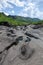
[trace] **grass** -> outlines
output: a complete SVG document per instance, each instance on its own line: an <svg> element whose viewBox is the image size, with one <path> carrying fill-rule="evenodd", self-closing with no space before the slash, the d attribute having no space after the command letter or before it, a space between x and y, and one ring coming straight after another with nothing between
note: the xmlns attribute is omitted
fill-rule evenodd
<svg viewBox="0 0 43 65"><path fill-rule="evenodd" d="M25 18L18 16L14 19L14 18L6 16L5 14L1 13L0 14L0 22L4 21L2 22L6 21L11 24L14 25L23 25L36 24L43 24L43 20L37 21L37 22L25 19Z"/></svg>

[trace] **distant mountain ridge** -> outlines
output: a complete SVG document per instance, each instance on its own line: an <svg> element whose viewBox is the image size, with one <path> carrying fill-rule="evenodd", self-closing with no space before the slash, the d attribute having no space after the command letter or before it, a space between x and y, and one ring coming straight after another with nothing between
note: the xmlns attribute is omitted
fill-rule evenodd
<svg viewBox="0 0 43 65"><path fill-rule="evenodd" d="M26 17L18 16L13 16L9 15L8 17L10 17L19 21L22 21L20 20L27 22L31 21L32 22L36 22L40 20L41 19L35 18Z"/></svg>
<svg viewBox="0 0 43 65"><path fill-rule="evenodd" d="M10 15L8 16L3 13L0 13L0 22L5 21L6 21L14 25L24 25L31 24L35 24L39 23L39 20L41 23L41 20L37 18L24 17L20 16L12 15L14 16Z"/></svg>

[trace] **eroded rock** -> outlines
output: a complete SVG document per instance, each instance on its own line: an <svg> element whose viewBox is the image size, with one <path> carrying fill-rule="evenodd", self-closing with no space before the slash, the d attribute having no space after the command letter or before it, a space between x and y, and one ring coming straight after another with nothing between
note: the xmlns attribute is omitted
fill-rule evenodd
<svg viewBox="0 0 43 65"><path fill-rule="evenodd" d="M39 38L30 33L26 32L25 34L30 37L37 39L39 39Z"/></svg>
<svg viewBox="0 0 43 65"><path fill-rule="evenodd" d="M3 58L4 61L5 62L7 61L4 60L6 56L7 57L6 53L7 55L7 53L4 52L7 51L11 52L12 51L8 51L14 46L16 49L17 47L16 51L19 59L23 59L24 60L29 59L29 57L31 57L33 53L33 52L32 48L28 45L31 40L31 38L30 38L25 34L22 32L24 31L19 28L21 27L18 27L19 30L15 29L15 30L12 28L9 27L5 29L4 27L4 31L2 33L2 37L0 34L1 37L0 38L3 45L2 48L4 46L3 50L1 51L0 52L0 63L2 63L3 61L1 61L4 54L4 59ZM15 52L13 53L16 54L15 51L16 50L11 50ZM23 43L18 43L21 42ZM16 32L14 31L16 30ZM1 38L2 38L2 39L1 40ZM18 54L18 52L19 52L19 53ZM10 56L10 55L9 54L9 56ZM15 56L14 55L14 57L15 57ZM11 56L11 58L12 58L12 57ZM6 59L6 60L7 60L8 59ZM9 61L10 61L10 60L9 59Z"/></svg>
<svg viewBox="0 0 43 65"><path fill-rule="evenodd" d="M34 50L29 47L29 45L25 44L26 45L22 45L19 49L19 54L20 52L19 57L19 58L23 60L29 59L32 55L34 51Z"/></svg>

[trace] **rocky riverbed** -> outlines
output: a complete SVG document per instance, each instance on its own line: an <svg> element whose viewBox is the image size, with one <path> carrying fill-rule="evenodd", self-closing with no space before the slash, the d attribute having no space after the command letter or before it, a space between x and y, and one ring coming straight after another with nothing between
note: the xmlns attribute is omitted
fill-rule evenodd
<svg viewBox="0 0 43 65"><path fill-rule="evenodd" d="M43 65L43 26L42 28L34 29L33 29L32 25L27 26L23 26L9 27L1 25L0 28L0 65Z"/></svg>

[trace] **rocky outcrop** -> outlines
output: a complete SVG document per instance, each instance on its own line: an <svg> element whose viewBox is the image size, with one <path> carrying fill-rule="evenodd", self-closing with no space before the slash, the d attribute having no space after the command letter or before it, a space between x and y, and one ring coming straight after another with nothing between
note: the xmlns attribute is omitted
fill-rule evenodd
<svg viewBox="0 0 43 65"><path fill-rule="evenodd" d="M1 25L9 27L13 25L10 24L6 21L1 21L0 24Z"/></svg>
<svg viewBox="0 0 43 65"><path fill-rule="evenodd" d="M26 32L25 35L26 35L33 38L38 39L39 39L39 38L30 33Z"/></svg>
<svg viewBox="0 0 43 65"><path fill-rule="evenodd" d="M1 50L0 51L0 65L2 64L3 65L3 63L7 60L5 60L7 56L7 52L9 54L9 50L14 47L15 49L11 51L10 52L14 51L12 54L14 53L15 54L17 54L18 58L22 60L26 60L30 58L31 57L33 53L33 49L29 46L29 44L31 40L31 38L27 35L25 34L23 30L20 29L20 26L18 31L17 29L16 29L12 27L11 28L9 27L4 26L2 27L6 27L0 31L2 31L2 34L0 34L0 40L1 38L0 44L1 42L0 46ZM23 29L23 28L22 27L22 29ZM31 36L31 35L30 34L30 36ZM32 35L32 37L33 37L33 36ZM21 42L22 42L22 43L21 44ZM1 46L2 46L2 47L1 48ZM15 53L15 52L16 52L17 53ZM15 55L14 56L15 58Z"/></svg>
<svg viewBox="0 0 43 65"><path fill-rule="evenodd" d="M35 25L31 28L35 29L42 28L43 26L43 25Z"/></svg>

